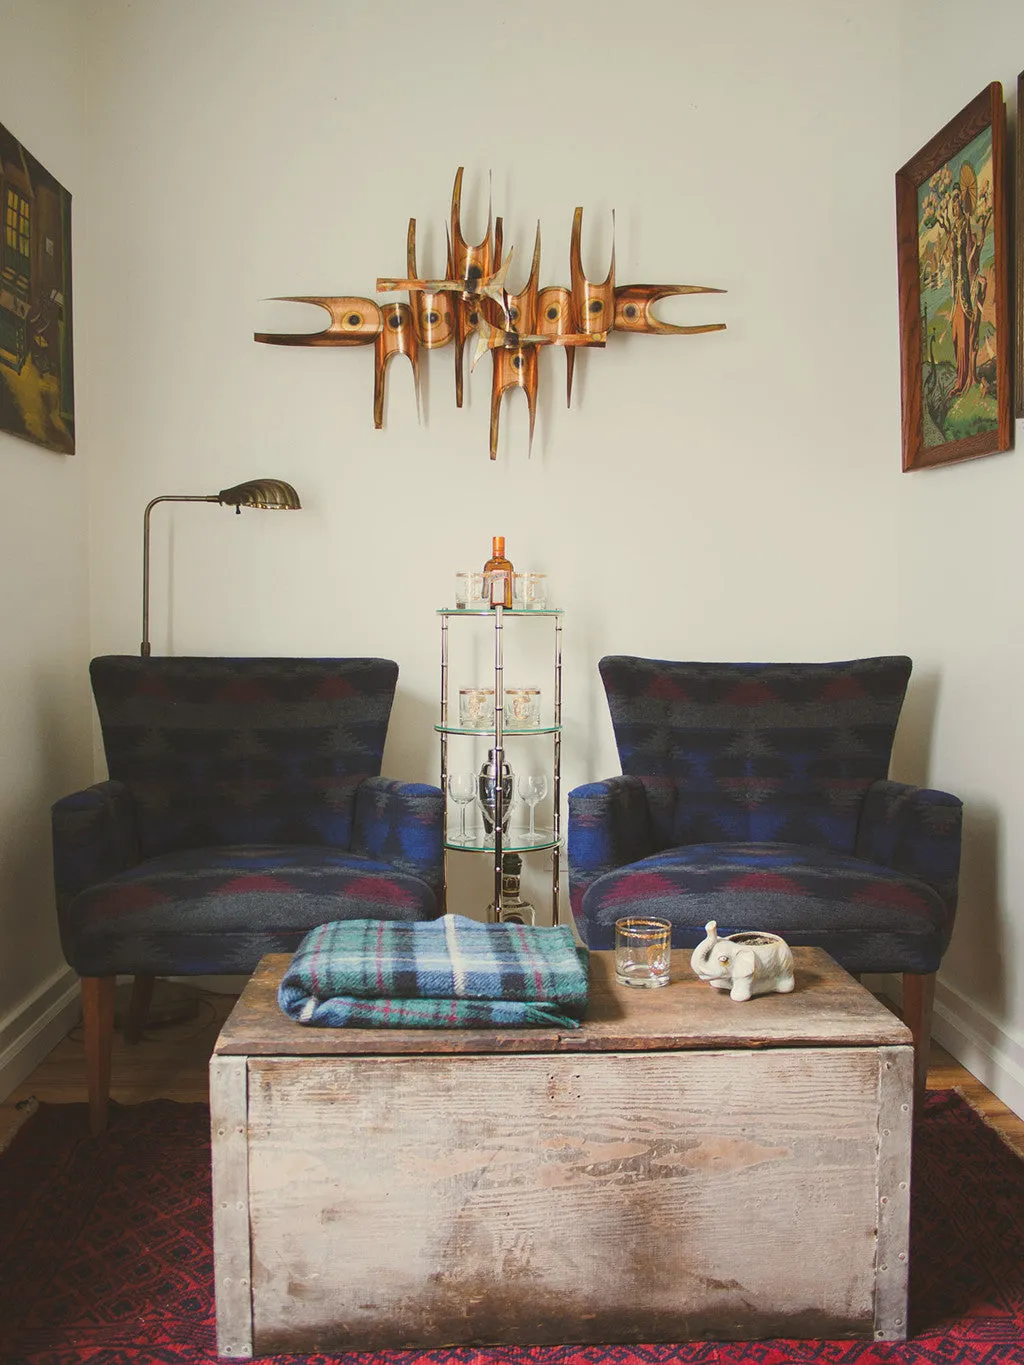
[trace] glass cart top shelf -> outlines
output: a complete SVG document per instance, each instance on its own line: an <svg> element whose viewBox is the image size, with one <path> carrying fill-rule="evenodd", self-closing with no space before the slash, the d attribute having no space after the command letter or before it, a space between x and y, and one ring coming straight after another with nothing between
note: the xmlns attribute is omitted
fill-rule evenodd
<svg viewBox="0 0 1024 1365"><path fill-rule="evenodd" d="M561 617L564 613L562 608L526 609L503 608L503 615L507 617L527 618L540 617ZM438 608L435 614L451 617L485 617L494 616L494 608L488 608L477 610L471 610L455 608Z"/></svg>

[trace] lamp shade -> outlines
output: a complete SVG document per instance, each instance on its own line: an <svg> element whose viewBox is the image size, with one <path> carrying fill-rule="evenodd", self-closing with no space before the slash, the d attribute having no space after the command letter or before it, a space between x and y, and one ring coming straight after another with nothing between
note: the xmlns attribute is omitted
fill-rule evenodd
<svg viewBox="0 0 1024 1365"><path fill-rule="evenodd" d="M295 488L283 480L267 478L247 481L219 492L216 499L219 503L234 506L238 508L245 507L269 510L294 510L302 508Z"/></svg>

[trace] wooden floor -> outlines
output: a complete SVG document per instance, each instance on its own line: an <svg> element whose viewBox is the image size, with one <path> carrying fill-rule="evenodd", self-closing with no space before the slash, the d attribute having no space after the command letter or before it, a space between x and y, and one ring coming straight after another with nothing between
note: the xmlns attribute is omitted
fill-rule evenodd
<svg viewBox="0 0 1024 1365"><path fill-rule="evenodd" d="M236 997L179 987L194 1006L192 1018L149 1030L140 1043L130 1047L116 1034L113 1054L111 1096L115 1101L127 1104L158 1098L186 1101L207 1101L208 1061L222 1024ZM80 1028L75 1028L0 1106L0 1149L34 1106L34 1100L52 1103L85 1102L83 1045ZM973 1106L1024 1156L1024 1120L1014 1114L937 1045L933 1044L928 1079L929 1089L958 1087Z"/></svg>

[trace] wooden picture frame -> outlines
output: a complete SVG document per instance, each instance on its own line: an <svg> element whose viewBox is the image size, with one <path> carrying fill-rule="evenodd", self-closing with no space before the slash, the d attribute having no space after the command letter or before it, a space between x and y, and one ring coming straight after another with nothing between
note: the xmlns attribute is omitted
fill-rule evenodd
<svg viewBox="0 0 1024 1365"><path fill-rule="evenodd" d="M1000 83L992 82L896 173L897 232L901 354L903 471L912 471L1008 450L1012 442L1011 341L1009 304L1008 199L1005 177L1006 112Z"/></svg>

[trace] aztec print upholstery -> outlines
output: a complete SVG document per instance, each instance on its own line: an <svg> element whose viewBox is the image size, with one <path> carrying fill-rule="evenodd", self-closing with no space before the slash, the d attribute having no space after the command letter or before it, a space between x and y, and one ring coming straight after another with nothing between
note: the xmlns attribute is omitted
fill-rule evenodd
<svg viewBox="0 0 1024 1365"><path fill-rule="evenodd" d="M591 949L613 947L615 919L628 914L656 914L672 921L674 947L693 947L703 939L705 922L716 919L721 935L754 928L779 933L793 945L819 945L849 971L934 973L950 939L956 907L962 804L953 796L887 780L892 744L912 665L906 657L873 658L836 663L688 663L608 655L600 663L623 775L577 787L569 796L568 849L571 904L578 929Z"/></svg>
<svg viewBox="0 0 1024 1365"><path fill-rule="evenodd" d="M54 867L62 945L67 961L81 976L249 973L267 951L293 951L309 929L330 920L353 918L432 920L441 910L443 796L437 787L380 777L381 760L399 668L386 659L148 658L111 656L94 659L90 669L110 778L61 800L53 808Z"/></svg>

